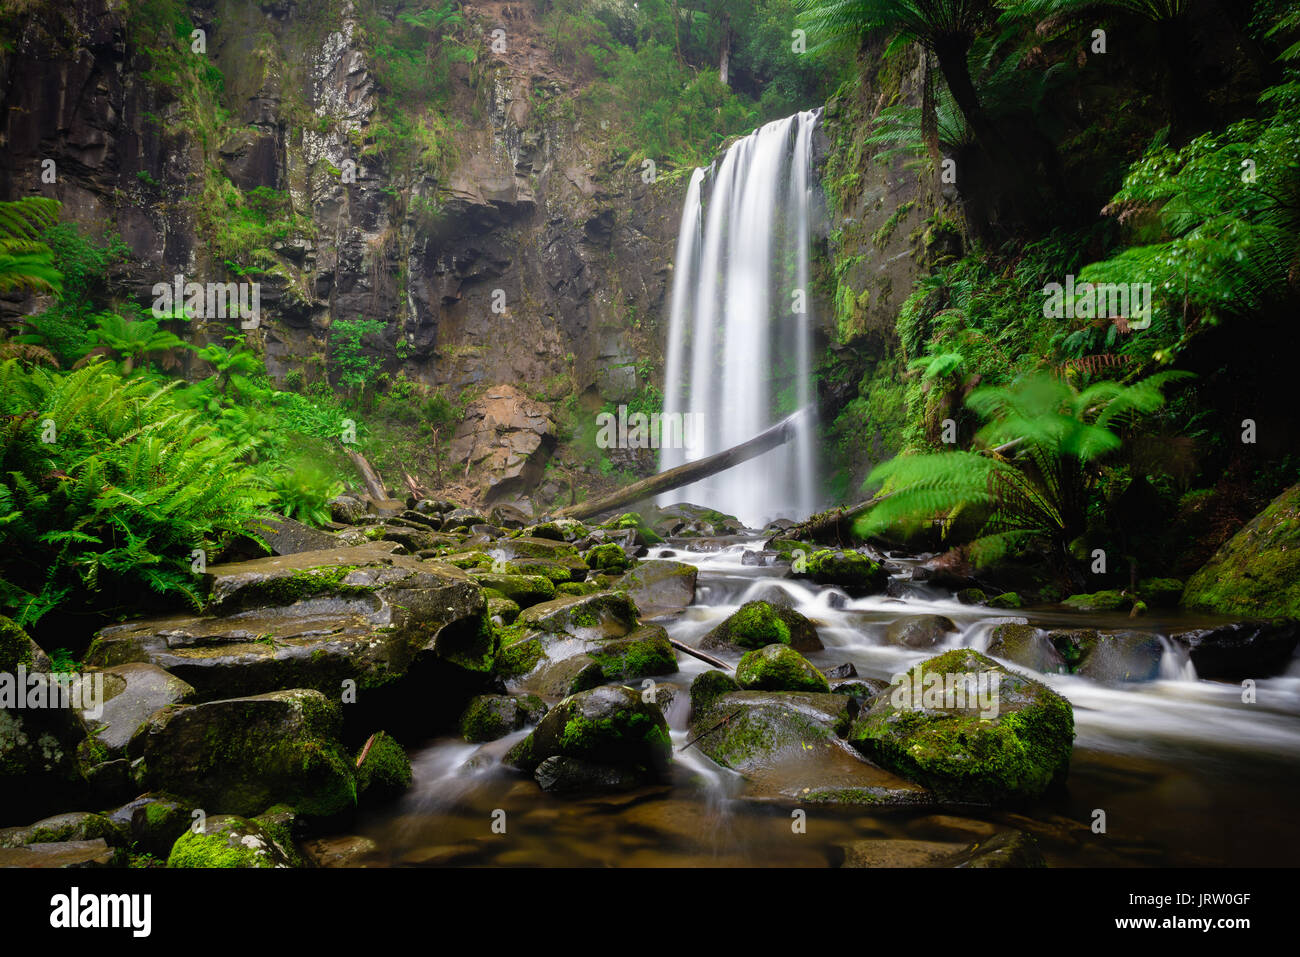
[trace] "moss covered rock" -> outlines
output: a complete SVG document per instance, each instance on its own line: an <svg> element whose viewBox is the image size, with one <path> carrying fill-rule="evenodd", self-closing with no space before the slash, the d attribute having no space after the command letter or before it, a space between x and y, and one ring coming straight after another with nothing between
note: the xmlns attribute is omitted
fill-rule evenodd
<svg viewBox="0 0 1300 957"><path fill-rule="evenodd" d="M293 866L294 852L277 841L272 833L258 822L233 815L224 814L207 817L202 832L188 830L177 839L167 859L167 866L173 868L287 868Z"/></svg>
<svg viewBox="0 0 1300 957"><path fill-rule="evenodd" d="M870 593L883 591L890 576L886 568L866 555L855 551L821 549L811 553L800 562L797 558L792 564L792 572L797 577L807 577L820 584L837 586L856 593Z"/></svg>
<svg viewBox="0 0 1300 957"><path fill-rule="evenodd" d="M484 742L498 739L529 724L537 723L547 710L545 703L535 695L480 695L472 699L461 716L459 728L462 737L468 742Z"/></svg>
<svg viewBox="0 0 1300 957"><path fill-rule="evenodd" d="M485 588L490 589L513 601L522 609L554 598L556 594L555 585L551 579L546 576L510 574L474 570L469 575Z"/></svg>
<svg viewBox="0 0 1300 957"><path fill-rule="evenodd" d="M1066 673L1069 669L1065 660L1043 630L1024 623L1007 623L996 626L992 633L987 650L989 654L1044 673Z"/></svg>
<svg viewBox="0 0 1300 957"><path fill-rule="evenodd" d="M677 673L678 667L675 654L666 631L661 625L647 624L639 626L624 638L604 641L587 653L600 664L606 681L630 681L646 677Z"/></svg>
<svg viewBox="0 0 1300 957"><path fill-rule="evenodd" d="M830 686L826 677L801 655L787 645L773 644L744 654L736 668L736 681L743 690L830 692Z"/></svg>
<svg viewBox="0 0 1300 957"><path fill-rule="evenodd" d="M672 748L667 724L658 706L645 701L639 693L623 686L603 686L567 697L548 712L531 734L508 752L505 763L532 773L548 758L559 755L601 765L610 765L631 770L643 779L663 775L671 762Z"/></svg>
<svg viewBox="0 0 1300 957"><path fill-rule="evenodd" d="M1126 610L1132 606L1132 599L1127 595L1117 590L1103 590L1098 592L1072 595L1060 602L1067 607L1077 611L1084 611L1088 612Z"/></svg>
<svg viewBox="0 0 1300 957"><path fill-rule="evenodd" d="M1136 592L1147 605L1157 608L1169 608L1177 606L1181 598L1184 588L1184 584L1181 580L1174 578L1150 578L1139 581Z"/></svg>
<svg viewBox="0 0 1300 957"><path fill-rule="evenodd" d="M828 694L757 691L738 691L715 696L707 708L694 710L690 732L695 746L717 763L743 773L762 771L791 760L800 760L813 748L831 741L846 732L850 724L852 708L848 696Z"/></svg>
<svg viewBox="0 0 1300 957"><path fill-rule="evenodd" d="M732 676L722 671L714 669L702 673L693 680L689 692L693 714L702 714L710 708L715 699L730 692L741 690L739 685Z"/></svg>
<svg viewBox="0 0 1300 957"><path fill-rule="evenodd" d="M1182 605L1192 609L1230 615L1263 618L1281 617L1300 620L1300 483L1287 489L1221 547L1206 564L1189 578L1182 596Z"/></svg>
<svg viewBox="0 0 1300 957"><path fill-rule="evenodd" d="M516 621L520 626L549 635L564 635L589 639L623 637L637 626L638 608L625 593L603 592L583 597L563 596L524 610Z"/></svg>
<svg viewBox="0 0 1300 957"><path fill-rule="evenodd" d="M583 558L591 569L619 573L627 570L631 562L623 548L618 544L610 542L593 547L584 554Z"/></svg>
<svg viewBox="0 0 1300 957"><path fill-rule="evenodd" d="M201 808L248 815L282 802L310 815L328 816L356 805L355 766L338 741L342 719L339 705L317 692L301 689L243 698L169 707L151 717L137 732L128 746L128 755L142 760L139 774L143 787L165 790L191 799Z"/></svg>
<svg viewBox="0 0 1300 957"><path fill-rule="evenodd" d="M620 590L626 591L636 604L644 618L650 619L679 614L694 601L698 571L695 565L664 559L641 561L636 567L624 575L618 586Z"/></svg>
<svg viewBox="0 0 1300 957"><path fill-rule="evenodd" d="M383 731L379 731L370 737L362 748L355 763L356 784L357 794L371 803L394 799L410 787L413 777L410 761L401 745L390 735Z"/></svg>
<svg viewBox="0 0 1300 957"><path fill-rule="evenodd" d="M823 646L812 622L794 609L773 605L764 601L752 601L746 603L701 639L700 648L756 649L771 644L784 644L800 652L821 650Z"/></svg>
<svg viewBox="0 0 1300 957"><path fill-rule="evenodd" d="M988 599L986 603L988 607L1000 609L1018 609L1022 607L1024 603L1020 595L1015 592L1008 592L999 594Z"/></svg>
<svg viewBox="0 0 1300 957"><path fill-rule="evenodd" d="M873 701L872 707L855 720L847 738L868 758L932 790L945 800L991 804L1012 803L1036 798L1065 780L1072 748L1074 722L1071 704L1044 684L1007 670L982 654L969 649L957 649L917 665ZM944 691L947 685L984 680L984 701L969 693L981 685L968 686L960 701L955 694L925 695L924 689ZM995 699L990 693L997 681Z"/></svg>

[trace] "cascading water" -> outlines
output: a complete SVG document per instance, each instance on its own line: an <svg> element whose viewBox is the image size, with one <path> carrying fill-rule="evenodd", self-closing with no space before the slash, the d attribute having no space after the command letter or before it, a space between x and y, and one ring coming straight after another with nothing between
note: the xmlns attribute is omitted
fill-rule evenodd
<svg viewBox="0 0 1300 957"><path fill-rule="evenodd" d="M813 207L812 134L821 111L808 111L768 124L733 145L718 162L694 172L689 185L680 227L672 292L665 388L665 413L693 415L692 440L686 448L662 448L661 470L703 458L744 442L796 410L810 410L796 421L792 440L749 461L659 498L660 506L685 500L731 513L755 528L777 517L804 517L817 509L816 470L810 405L811 297L809 288L810 216Z"/></svg>

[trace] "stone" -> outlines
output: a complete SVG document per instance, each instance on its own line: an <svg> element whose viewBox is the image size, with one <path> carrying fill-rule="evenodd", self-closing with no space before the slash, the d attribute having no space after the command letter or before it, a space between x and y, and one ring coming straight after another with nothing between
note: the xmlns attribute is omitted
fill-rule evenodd
<svg viewBox="0 0 1300 957"><path fill-rule="evenodd" d="M736 668L736 681L743 690L794 691L829 693L831 689L826 677L800 654L787 645L773 644L744 654Z"/></svg>
<svg viewBox="0 0 1300 957"><path fill-rule="evenodd" d="M794 609L775 605L762 601L752 601L746 603L701 639L699 648L755 649L771 644L785 644L800 652L821 650L823 645L812 622Z"/></svg>
<svg viewBox="0 0 1300 957"><path fill-rule="evenodd" d="M1273 621L1250 621L1174 632L1170 637L1187 648L1198 677L1236 681L1283 673L1293 657L1300 634L1300 624L1293 620L1282 619Z"/></svg>
<svg viewBox="0 0 1300 957"><path fill-rule="evenodd" d="M640 610L643 619L650 620L678 615L694 601L698 571L695 565L663 559L655 559L641 562L623 576L618 587L626 592Z"/></svg>
<svg viewBox="0 0 1300 957"><path fill-rule="evenodd" d="M489 503L527 493L536 487L556 442L550 406L529 397L513 385L499 384L489 388L483 396L468 405L452 439L449 455L453 468L460 466L476 480L475 493L480 500Z"/></svg>
<svg viewBox="0 0 1300 957"><path fill-rule="evenodd" d="M104 698L102 713L97 719L84 709L82 715L90 732L111 756L120 756L137 728L152 714L164 707L189 701L194 695L194 688L152 663L129 662L103 668Z"/></svg>
<svg viewBox="0 0 1300 957"><path fill-rule="evenodd" d="M947 617L938 615L915 615L897 619L888 626L885 637L889 643L916 649L929 648L944 641L947 637L957 632L957 626Z"/></svg>
<svg viewBox="0 0 1300 957"><path fill-rule="evenodd" d="M177 839L167 859L167 868L293 868L296 852L275 837L270 830L257 821L229 814L219 814L207 818L203 831L198 833L188 830Z"/></svg>

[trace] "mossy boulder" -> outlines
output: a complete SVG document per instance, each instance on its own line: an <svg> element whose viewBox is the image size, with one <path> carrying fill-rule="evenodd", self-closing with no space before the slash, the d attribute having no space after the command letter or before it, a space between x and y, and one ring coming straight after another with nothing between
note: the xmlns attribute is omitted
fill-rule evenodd
<svg viewBox="0 0 1300 957"><path fill-rule="evenodd" d="M545 715L535 730L506 754L506 763L532 773L549 758L556 756L578 759L592 764L613 766L633 772L641 779L655 778L665 774L672 758L672 747L667 724L658 706L644 700L640 693L622 686L604 686L576 694L562 700Z"/></svg>
<svg viewBox="0 0 1300 957"><path fill-rule="evenodd" d="M356 787L358 797L372 804L393 799L399 796L409 788L414 778L409 759L401 745L390 735L381 730L372 735L363 746L355 761Z"/></svg>
<svg viewBox="0 0 1300 957"><path fill-rule="evenodd" d="M547 711L545 703L535 695L480 695L470 700L460 719L459 728L462 737L469 742L484 742L498 739L529 724L536 724Z"/></svg>
<svg viewBox="0 0 1300 957"><path fill-rule="evenodd" d="M991 635L987 651L990 655L1005 659L1043 673L1066 673L1069 669L1065 660L1043 630L1024 623L1005 623L995 627Z"/></svg>
<svg viewBox="0 0 1300 957"><path fill-rule="evenodd" d="M1073 711L1068 701L1045 685L1004 668L986 656L969 649L957 649L918 664L873 701L872 706L855 720L847 736L851 744L873 761L927 787L947 801L989 804L1015 803L1037 798L1066 779L1074 734ZM965 692L978 691L983 680L984 701L975 694L933 694L937 680L940 691L970 680Z"/></svg>
<svg viewBox="0 0 1300 957"><path fill-rule="evenodd" d="M492 570L507 574L545 577L552 581L558 589L565 584L576 585L582 583L574 581L575 569L568 563L542 558L524 558L501 562ZM583 578L587 572L583 570L578 577Z"/></svg>
<svg viewBox="0 0 1300 957"><path fill-rule="evenodd" d="M1138 581L1137 592L1141 599L1149 606L1159 608L1169 608L1176 607L1179 603L1185 586L1181 580L1174 578L1149 578Z"/></svg>
<svg viewBox="0 0 1300 957"><path fill-rule="evenodd" d="M665 629L660 625L646 624L637 627L624 638L605 640L587 653L600 664L606 681L631 681L646 677L676 673L678 669L676 656Z"/></svg>
<svg viewBox="0 0 1300 957"><path fill-rule="evenodd" d="M623 576L618 586L620 590L626 591L636 604L644 618L651 619L679 614L694 601L698 571L695 565L664 559L654 559L641 562Z"/></svg>
<svg viewBox="0 0 1300 957"><path fill-rule="evenodd" d="M959 630L953 621L945 616L928 614L908 616L894 620L886 629L885 638L889 643L915 649L929 648L941 643Z"/></svg>
<svg viewBox="0 0 1300 957"><path fill-rule="evenodd" d="M695 708L689 733L697 748L717 763L742 773L761 772L786 762L802 760L810 749L829 743L846 732L850 725L852 709L848 696L818 693L755 691L742 690L713 697L706 709Z"/></svg>
<svg viewBox="0 0 1300 957"><path fill-rule="evenodd" d="M736 668L736 681L743 690L798 691L829 693L831 689L827 678L801 655L787 645L773 644L744 654Z"/></svg>
<svg viewBox="0 0 1300 957"><path fill-rule="evenodd" d="M549 635L564 635L588 639L623 637L637 626L638 608L626 594L618 592L604 592L586 596L563 596L531 607L521 612L516 624Z"/></svg>
<svg viewBox="0 0 1300 957"><path fill-rule="evenodd" d="M487 599L487 614L490 620L495 621L499 620L503 624L511 624L516 620L521 609L519 604L511 599L489 593Z"/></svg>
<svg viewBox="0 0 1300 957"><path fill-rule="evenodd" d="M819 549L808 555L801 561L796 558L792 565L792 573L797 577L806 577L820 584L837 586L849 591L862 594L884 591L890 575L885 567L862 553L850 550Z"/></svg>
<svg viewBox="0 0 1300 957"><path fill-rule="evenodd" d="M1075 611L1096 612L1126 610L1132 607L1132 599L1126 594L1117 590L1103 590L1097 592L1072 595L1063 600L1061 604Z"/></svg>
<svg viewBox="0 0 1300 957"><path fill-rule="evenodd" d="M340 706L316 691L299 689L257 696L170 707L155 714L137 730L127 749L131 759L142 759L138 777L145 788L166 790L190 799L206 810L250 815L278 803L286 803L309 815L325 817L356 806L355 766L338 740L342 722Z"/></svg>
<svg viewBox="0 0 1300 957"><path fill-rule="evenodd" d="M692 712L696 714L702 714L709 709L715 699L730 692L741 690L739 685L731 675L719 670L711 669L700 674L693 680L689 690Z"/></svg>
<svg viewBox="0 0 1300 957"><path fill-rule="evenodd" d="M34 844L87 841L102 839L111 847L126 847L130 841L130 832L122 823L102 814L91 812L80 811L64 813L45 818L29 826L0 829L0 847L16 847Z"/></svg>
<svg viewBox="0 0 1300 957"><path fill-rule="evenodd" d="M988 599L986 603L988 607L999 609L1018 609L1023 607L1024 602L1020 595L1015 592L1008 592L999 594Z"/></svg>
<svg viewBox="0 0 1300 957"><path fill-rule="evenodd" d="M164 792L148 792L109 813L109 817L127 830L132 844L138 852L148 853L165 860L175 842L194 823L193 808L190 803Z"/></svg>
<svg viewBox="0 0 1300 957"><path fill-rule="evenodd" d="M784 644L800 652L821 650L823 645L812 622L794 609L776 605L763 601L750 601L743 605L723 622L704 636L700 643L700 648L755 649L771 644Z"/></svg>
<svg viewBox="0 0 1300 957"><path fill-rule="evenodd" d="M521 609L552 599L556 596L555 583L546 576L509 574L475 570L469 575L484 588L490 589L515 602Z"/></svg>
<svg viewBox="0 0 1300 957"><path fill-rule="evenodd" d="M1300 619L1300 483L1284 491L1221 547L1206 564L1189 578L1182 596L1182 604L1190 609L1243 617Z"/></svg>
<svg viewBox="0 0 1300 957"><path fill-rule="evenodd" d="M167 866L172 868L291 868L297 852L278 841L269 829L256 821L229 814L208 816L200 833L189 829L176 840L167 859Z"/></svg>
<svg viewBox="0 0 1300 957"><path fill-rule="evenodd" d="M598 545L588 550L583 556L584 560L591 569L610 572L620 573L628 569L631 562L623 548L618 544L612 542Z"/></svg>

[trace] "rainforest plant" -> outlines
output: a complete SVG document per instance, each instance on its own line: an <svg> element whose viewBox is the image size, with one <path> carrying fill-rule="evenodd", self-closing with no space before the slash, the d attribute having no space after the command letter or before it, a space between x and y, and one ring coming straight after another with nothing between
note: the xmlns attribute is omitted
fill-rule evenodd
<svg viewBox="0 0 1300 957"><path fill-rule="evenodd" d="M1012 551L1034 545L1047 548L1059 572L1074 578L1071 546L1085 531L1099 473L1098 462L1122 446L1118 428L1135 417L1154 411L1163 403L1162 387L1189 374L1168 370L1127 386L1107 379L1080 390L1055 375L1036 374L1008 387L983 387L969 394L966 405L986 422L976 435L977 450L899 456L873 469L866 484L885 486L881 499L859 522L855 531L865 536L903 529L915 529L938 518L947 531L960 515L974 516L979 527L971 549L977 563L985 564Z"/></svg>
<svg viewBox="0 0 1300 957"><path fill-rule="evenodd" d="M179 381L164 387L147 377L123 378L110 364L98 359L69 373L30 368L13 359L0 364L0 417L0 609L24 627L38 621L57 605L73 613L108 613L137 606L143 593L152 592L163 598L199 601L198 580L192 568L195 550L203 550L209 559L236 535L256 533L256 524L270 497L244 461L246 448L223 437L199 413L179 407L172 394Z"/></svg>

